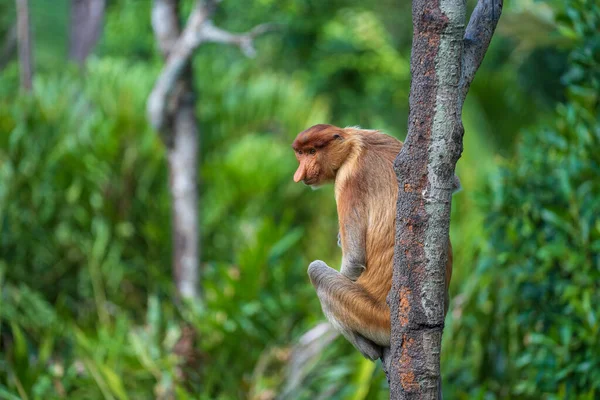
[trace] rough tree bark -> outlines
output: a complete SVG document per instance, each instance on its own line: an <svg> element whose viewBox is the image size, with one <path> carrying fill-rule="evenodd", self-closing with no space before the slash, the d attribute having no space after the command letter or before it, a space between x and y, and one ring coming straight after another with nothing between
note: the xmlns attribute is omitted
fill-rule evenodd
<svg viewBox="0 0 600 400"><path fill-rule="evenodd" d="M393 282L388 298L391 315L392 331L391 348L385 350L383 364L389 379L391 399L436 399L441 397L440 356L442 334L444 325L445 273L449 235L450 214L455 166L462 152L464 130L461 119L463 103L470 85L487 49L502 10L503 0L479 0L465 32L466 0L413 0L413 39L411 59L411 80L409 123L408 134L403 147L395 162L399 188Z"/></svg>
<svg viewBox="0 0 600 400"><path fill-rule="evenodd" d="M32 89L32 80L33 72L31 28L29 18L29 11L28 0L16 0L17 20L17 35L18 49L20 68L20 78L22 88L28 91Z"/></svg>
<svg viewBox="0 0 600 400"><path fill-rule="evenodd" d="M84 63L96 44L101 34L106 2L105 0L71 0L71 16L69 40L69 58L81 65Z"/></svg>
<svg viewBox="0 0 600 400"><path fill-rule="evenodd" d="M173 250L173 271L178 293L181 298L197 298L199 294L199 269L200 257L197 172L198 164L199 131L195 113L195 98L192 81L191 57L199 45L209 42L217 42L237 45L248 56L254 56L253 39L268 29L267 25L260 25L249 32L241 34L230 33L214 26L211 19L219 0L205 1L197 1L187 21L185 28L181 30L179 23L179 0L154 0L152 12L152 25L161 51L166 61L147 102L147 113L150 123L159 133L167 147L171 198Z"/></svg>

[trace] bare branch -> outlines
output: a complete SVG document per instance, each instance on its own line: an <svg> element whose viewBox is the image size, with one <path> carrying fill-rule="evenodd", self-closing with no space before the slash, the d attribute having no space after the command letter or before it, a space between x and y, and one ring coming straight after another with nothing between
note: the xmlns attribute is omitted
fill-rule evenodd
<svg viewBox="0 0 600 400"><path fill-rule="evenodd" d="M148 117L153 127L159 131L164 127L167 114L167 107L169 96L173 91L179 78L184 70L196 48L204 42L215 42L233 44L237 45L247 56L253 56L255 52L252 42L255 37L269 30L271 25L259 25L247 33L239 34L233 34L214 26L210 18L218 1L213 0L208 2L198 1L188 20L184 30L177 40L173 47L168 45L173 39L171 35L166 33L162 34L158 28L157 33L162 35L161 48L165 53L170 48L167 61L148 99L147 108ZM156 8L153 12L153 20L160 18L160 14L167 11L160 8L173 7L173 0L156 0Z"/></svg>
<svg viewBox="0 0 600 400"><path fill-rule="evenodd" d="M303 384L304 380L311 370L318 359L333 340L339 336L338 332L329 322L322 322L305 333L300 338L297 345L293 348L286 372L285 386L283 392L277 399L281 400L293 398L299 387Z"/></svg>
<svg viewBox="0 0 600 400"><path fill-rule="evenodd" d="M270 24L262 24L258 25L246 33L236 34L223 30L213 25L211 20L204 24L202 31L203 41L237 45L243 53L248 57L254 57L256 54L253 44L253 40L258 36L274 29L274 25Z"/></svg>
<svg viewBox="0 0 600 400"><path fill-rule="evenodd" d="M461 96L461 108L465 99L476 72L481 64L489 46L492 37L501 14L503 5L503 0L479 0L472 14L464 36L464 45L462 59L462 67L460 84Z"/></svg>
<svg viewBox="0 0 600 400"><path fill-rule="evenodd" d="M167 115L167 103L171 93L175 87L178 80L187 65L192 54L201 42L201 37L200 33L203 25L209 16L208 11L203 2L198 2L196 6L190 15L186 26L183 32L176 41L175 45L169 46L173 39L172 31L157 31L161 38L161 49L164 53L168 53L168 58L166 64L157 80L148 100L147 107L148 118L152 125L156 130L161 131L164 126ZM157 0L156 4L161 3L160 7L172 7L174 2L166 0ZM154 18L159 18L160 9L152 13ZM173 21L172 19L168 22L172 25ZM168 12L165 8L163 12Z"/></svg>

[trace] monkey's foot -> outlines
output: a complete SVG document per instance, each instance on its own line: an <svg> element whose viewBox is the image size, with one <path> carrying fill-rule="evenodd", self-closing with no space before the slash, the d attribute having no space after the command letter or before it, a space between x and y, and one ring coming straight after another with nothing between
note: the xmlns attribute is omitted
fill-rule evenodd
<svg viewBox="0 0 600 400"><path fill-rule="evenodd" d="M354 333L354 340L350 340L356 349L359 350L364 357L373 361L375 361L382 357L382 348L378 345L360 335L361 334Z"/></svg>

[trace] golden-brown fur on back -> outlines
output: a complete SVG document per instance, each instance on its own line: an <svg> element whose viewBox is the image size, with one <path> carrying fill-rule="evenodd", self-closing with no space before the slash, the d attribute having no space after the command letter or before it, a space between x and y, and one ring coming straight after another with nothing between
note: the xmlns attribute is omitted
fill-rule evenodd
<svg viewBox="0 0 600 400"><path fill-rule="evenodd" d="M396 205L398 192L398 185L393 167L393 163L402 146L400 141L390 136L379 133L363 132L357 131L356 135L361 135L364 150L359 163L360 167L356 177L358 186L366 185L362 193L366 198L366 216L367 220L366 245L367 264L366 269L356 282L361 285L379 302L384 304L391 285L395 230Z"/></svg>

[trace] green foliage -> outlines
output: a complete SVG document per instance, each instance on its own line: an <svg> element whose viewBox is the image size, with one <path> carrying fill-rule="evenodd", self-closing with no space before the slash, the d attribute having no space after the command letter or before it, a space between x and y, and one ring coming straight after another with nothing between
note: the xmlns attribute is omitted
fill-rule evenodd
<svg viewBox="0 0 600 400"><path fill-rule="evenodd" d="M142 92L147 94L150 82L149 74L138 68L126 84L117 77L128 69L126 65L103 62L91 65L85 84L80 78L69 75L46 79L36 79L34 97L4 98L0 123L8 134L2 136L0 208L3 234L1 239L2 257L7 264L7 277L10 281L30 283L33 290L46 288L46 294L52 300L64 295L68 307L79 308L78 302L95 298L97 305L106 295L127 299L117 303L132 306L148 287L153 287L150 277L157 273L158 263L149 266L142 253L153 254L152 260L165 260L162 252L149 246L142 238L142 232L158 232L163 240L168 236L160 227L164 226L166 213L158 207L166 201L160 172L163 165L161 143L145 127ZM144 224L134 225L133 221L140 217L142 204L156 219L144 219ZM123 292L122 279L134 286ZM90 265L89 269L81 269L81 264ZM133 253L132 248L145 250Z"/></svg>
<svg viewBox="0 0 600 400"><path fill-rule="evenodd" d="M90 344L90 335L99 335L99 343L125 347L117 338L130 330L126 316L139 317L145 312L137 306L145 302L147 291L166 293L171 287L165 280L164 264L168 263L168 256L160 244L169 238L163 228L168 220L161 145L152 132L145 128L144 99L152 81L148 69L107 61L89 64L87 77L68 73L35 79L33 96L4 95L1 100L0 125L5 133L0 138L0 173L3 184L0 189L0 257L6 282L2 290L0 320L11 325L2 324L3 348L7 356L0 365L6 379L0 379L0 388L23 398L39 398L65 396L101 397L98 387L105 397L123 398L123 385L111 369L114 363L88 354L85 349L118 353L119 349ZM130 73L130 79L124 80L119 77ZM12 82L2 81L10 87Z"/></svg>
<svg viewBox="0 0 600 400"><path fill-rule="evenodd" d="M216 65L199 65L197 73L213 84L202 91L207 107L199 106L203 136L202 201L204 265L203 288L205 303L175 310L168 299L172 289L169 254L168 200L162 144L145 123L144 104L156 70L107 58L88 63L85 77L72 72L36 77L33 94L14 97L14 74L6 75L2 100L0 153L2 185L0 189L0 260L4 277L0 315L5 356L0 363L0 388L6 397L144 398L177 392L179 396L235 399L262 381L263 375L252 372L258 359L275 352L285 354L287 346L316 320L318 303L305 278L309 259L319 257L330 258L337 253L335 211L331 190L311 193L291 181L295 165L288 146L297 131L328 118L327 102L307 95L301 82L267 72L261 73L242 68L224 74ZM202 338L196 351L207 366L197 371L185 367L173 351L184 324L191 324ZM281 382L284 371L282 367L268 382ZM242 88L234 83L241 77L252 82ZM314 249L314 239L331 245ZM280 206L295 203L294 209ZM318 223L316 217L330 216Z"/></svg>
<svg viewBox="0 0 600 400"><path fill-rule="evenodd" d="M150 17L152 2L140 0L115 0L107 3L106 18L104 28L104 32L100 40L98 52L101 54L107 54L113 56L125 57L131 60L146 60L151 59L156 56L154 52L156 45L153 37L150 33L152 30Z"/></svg>
<svg viewBox="0 0 600 400"><path fill-rule="evenodd" d="M367 6L359 1L229 0L220 5L214 23L233 31L244 31L261 22L278 22L278 31L257 39L257 59L246 60L235 47L212 44L201 47L193 61L201 142L200 191L203 302L191 304L172 304L170 215L164 147L145 121L145 100L162 64L151 31L148 0L110 0L103 36L85 71L76 71L66 60L68 1L59 0L51 10L44 0L31 0L36 70L33 94L19 93L17 63L7 65L0 82L0 398L169 399L271 399L283 388L291 347L302 333L324 318L306 275L307 264L318 257L335 266L339 261L336 213L331 187L314 192L291 181L296 162L288 146L297 132L319 122L378 128L401 138L406 129L410 47L410 5L386 1ZM594 283L598 276L597 157L592 150L598 145L598 7L588 1L575 0L560 14L557 0L544 6L551 17L541 35L529 35L522 19L510 26L522 27L508 39L497 36L475 81L464 110L465 151L457 169L465 189L454 197L452 233L456 261L451 291L455 299L444 340L444 374L447 392L460 398L562 396L598 396L597 330ZM295 399L387 399L387 384L380 367L365 360L345 341L339 338L311 365ZM538 105L551 103L564 98L553 127L522 138L517 158L504 163L493 187L481 193L482 182L494 171L494 151L509 155L517 132L544 116ZM1 33L10 25L15 2L2 1ZM535 53L540 46L562 47L540 62ZM533 52L519 61L512 51L514 41ZM540 6L541 2L505 5L508 12ZM192 327L199 339L185 350L186 333Z"/></svg>
<svg viewBox="0 0 600 400"><path fill-rule="evenodd" d="M600 394L600 328L598 308L600 301L597 282L600 277L600 181L600 159L597 149L600 144L600 103L598 99L600 60L598 56L600 6L581 1L571 3L558 18L563 33L576 36L578 41L569 58L570 69L562 79L569 85L566 92L568 102L557 107L555 122L522 137L513 163L506 162L492 177L485 205L490 211L486 218L486 229L489 245L465 291L454 308L452 336L454 352L446 365L447 379L456 383L451 390L470 398L492 393L501 398L597 398Z"/></svg>

